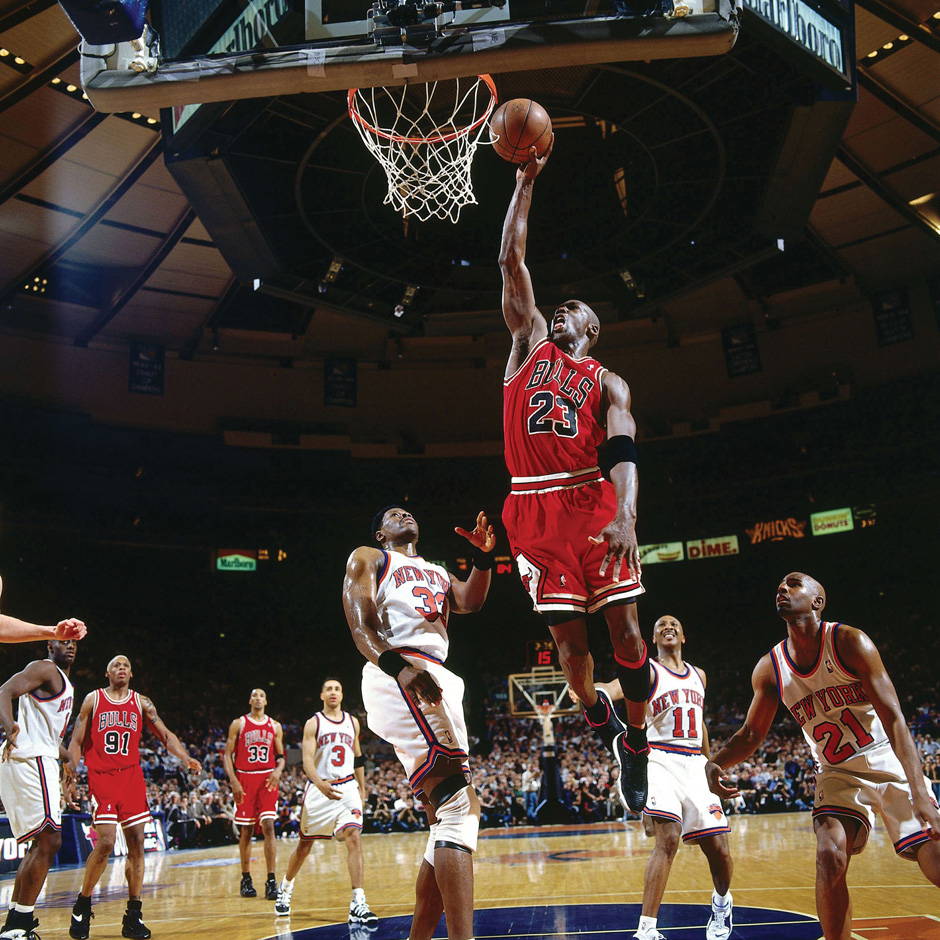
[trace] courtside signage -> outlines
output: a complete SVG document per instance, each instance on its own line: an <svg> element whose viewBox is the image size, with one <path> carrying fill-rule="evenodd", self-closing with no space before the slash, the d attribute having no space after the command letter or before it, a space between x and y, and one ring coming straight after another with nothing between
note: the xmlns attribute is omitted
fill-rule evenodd
<svg viewBox="0 0 940 940"><path fill-rule="evenodd" d="M643 565L681 561L685 558L683 542L670 542L639 546L640 560Z"/></svg>
<svg viewBox="0 0 940 940"><path fill-rule="evenodd" d="M831 534L853 530L854 522L851 508L842 508L834 510L826 511L812 514L810 518L812 533L815 536Z"/></svg>
<svg viewBox="0 0 940 940"><path fill-rule="evenodd" d="M835 24L803 0L743 0L744 6L763 21L788 37L801 48L848 80L851 78L850 69L845 57L843 27Z"/></svg>
<svg viewBox="0 0 940 940"><path fill-rule="evenodd" d="M736 555L740 553L737 535L727 535L718 537L709 538L686 542L686 552L689 560Z"/></svg>
<svg viewBox="0 0 940 940"><path fill-rule="evenodd" d="M218 549L216 553L216 570L230 572L252 572L257 570L257 552L248 550Z"/></svg>
<svg viewBox="0 0 940 940"><path fill-rule="evenodd" d="M750 540L750 544L754 545L766 541L781 541L788 538L801 539L806 535L807 522L793 517L788 518L757 522L750 528L744 529Z"/></svg>

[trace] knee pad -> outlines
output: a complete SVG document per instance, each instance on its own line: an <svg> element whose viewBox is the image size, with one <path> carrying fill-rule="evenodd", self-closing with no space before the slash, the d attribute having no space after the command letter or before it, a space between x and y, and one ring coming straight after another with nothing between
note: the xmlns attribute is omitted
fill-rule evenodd
<svg viewBox="0 0 940 940"><path fill-rule="evenodd" d="M437 829L438 825L436 822L430 825L428 838L424 852L423 859L434 868L434 849L437 836Z"/></svg>
<svg viewBox="0 0 940 940"><path fill-rule="evenodd" d="M479 826L479 814L471 808L470 786L465 786L433 810L437 818L435 840L435 847L455 848L472 853L476 849Z"/></svg>

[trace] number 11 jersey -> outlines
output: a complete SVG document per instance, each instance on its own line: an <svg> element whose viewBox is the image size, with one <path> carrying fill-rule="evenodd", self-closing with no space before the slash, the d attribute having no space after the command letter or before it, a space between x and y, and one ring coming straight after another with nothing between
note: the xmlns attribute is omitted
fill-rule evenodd
<svg viewBox="0 0 940 940"><path fill-rule="evenodd" d="M140 764L139 746L144 720L138 693L131 691L127 698L121 701L112 700L105 689L96 689L96 697L89 730L84 743L84 761L90 771L100 772L122 769Z"/></svg>

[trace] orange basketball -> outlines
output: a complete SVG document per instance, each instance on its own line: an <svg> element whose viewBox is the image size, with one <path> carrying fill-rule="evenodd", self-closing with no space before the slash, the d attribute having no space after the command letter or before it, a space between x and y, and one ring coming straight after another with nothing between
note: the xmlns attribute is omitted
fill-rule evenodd
<svg viewBox="0 0 940 940"><path fill-rule="evenodd" d="M547 149L551 140L552 130L551 119L543 107L533 100L520 98L507 101L497 108L490 119L489 123L494 149L501 158L512 163L526 163L531 157L531 148L536 147L536 152L540 157Z"/></svg>

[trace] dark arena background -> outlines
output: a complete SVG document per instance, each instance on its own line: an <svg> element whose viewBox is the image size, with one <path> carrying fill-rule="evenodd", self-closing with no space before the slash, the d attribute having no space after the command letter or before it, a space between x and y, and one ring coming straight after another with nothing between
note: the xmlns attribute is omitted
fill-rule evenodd
<svg viewBox="0 0 940 940"><path fill-rule="evenodd" d="M410 0L204 0L116 1L110 20L90 1L0 0L0 613L45 625L76 616L89 626L72 671L77 707L118 652L131 658L134 688L146 694L204 769L188 774L154 737L141 742L149 802L143 913L156 938L405 938L427 823L389 746L368 730L360 688L363 659L353 645L341 602L345 565L379 507L398 503L417 517L422 555L465 579L472 559L455 530L484 510L497 527L496 567L484 610L451 619L449 667L465 679L472 777L484 808L476 871L476 937L633 937L652 839L616 799L609 754L575 713L554 718L563 807L551 826L536 811L542 731L536 719L512 716L507 676L558 663L546 629L521 586L499 516L510 484L503 460L502 379L511 342L501 314L500 235L516 172L482 140L471 168L475 198L455 223L404 218L384 202L387 180L347 115L347 88L492 74L500 99L533 98L553 117L555 150L535 185L526 258L543 314L574 296L593 306L602 325L594 356L630 384L639 451L638 533L646 592L637 605L645 637L667 612L684 623L687 658L709 675L705 713L713 750L740 726L750 700L753 664L786 634L773 595L787 571L808 571L828 589L827 617L865 629L881 650L934 792L940 797L940 712L937 568L940 551L940 11L931 0L667 1L523 0L431 13ZM327 675L342 680L345 707L363 722L365 888L379 928L347 927L346 848L318 843L297 879L291 918L278 918L262 894L262 841L251 844L258 899L241 898L232 794L221 760L227 728L262 687L289 749L276 822L278 880L296 843L305 781L299 745ZM736 940L820 940L814 894L813 765L800 731L783 709L759 752L734 772L742 797L725 805L730 817ZM896 857L881 820L849 873L855 939L939 940L940 900L917 866ZM62 847L36 906L42 937L63 937L92 844L90 791L80 774L77 806L65 812ZM704 857L680 846L657 922L665 938L704 937L712 885ZM121 839L96 893L93 937L120 936L126 891ZM0 815L0 903L8 908L23 851ZM39 643L0 647L1 682L46 653ZM615 676L605 624L589 621L598 681Z"/></svg>

